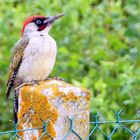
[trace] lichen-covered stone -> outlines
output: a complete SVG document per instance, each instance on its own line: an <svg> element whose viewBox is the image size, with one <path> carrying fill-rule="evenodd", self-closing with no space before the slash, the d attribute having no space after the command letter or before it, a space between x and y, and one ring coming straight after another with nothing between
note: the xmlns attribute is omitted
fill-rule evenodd
<svg viewBox="0 0 140 140"><path fill-rule="evenodd" d="M88 91L84 89L76 87L72 85L60 80L50 79L51 80L43 81L39 82L39 84L32 85L28 85L21 88L19 92L19 103L18 116L19 124L18 129L40 128L37 130L32 130L23 132L19 132L19 134L23 139L30 140L36 140L41 136L43 132L42 131L43 121L45 121L49 120L46 130L49 135L55 140L61 140L66 134L70 129L70 122L69 118L74 118L73 121L73 128L76 133L83 139L87 137L89 128L89 105L90 95ZM67 137L67 140L77 140L79 139L75 134L71 132ZM40 140L50 140L50 138L46 135Z"/></svg>

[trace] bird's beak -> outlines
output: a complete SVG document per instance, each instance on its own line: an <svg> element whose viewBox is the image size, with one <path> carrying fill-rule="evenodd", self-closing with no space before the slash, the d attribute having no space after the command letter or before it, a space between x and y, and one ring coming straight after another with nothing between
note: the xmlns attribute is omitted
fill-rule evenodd
<svg viewBox="0 0 140 140"><path fill-rule="evenodd" d="M54 16L47 17L45 21L44 19L44 24L52 23L56 20L65 15L63 14L65 13L62 13L58 14Z"/></svg>

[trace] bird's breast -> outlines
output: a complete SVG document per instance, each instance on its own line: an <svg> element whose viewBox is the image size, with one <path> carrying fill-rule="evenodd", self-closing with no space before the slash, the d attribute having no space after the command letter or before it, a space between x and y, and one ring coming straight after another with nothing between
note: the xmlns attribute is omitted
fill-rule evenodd
<svg viewBox="0 0 140 140"><path fill-rule="evenodd" d="M33 80L41 80L46 79L48 75L49 75L53 68L55 63L56 54L57 50L56 48L56 44L53 38L48 35L48 36L36 36L31 38L28 45L25 50L24 53L23 60L19 69L18 76L21 79L25 82L29 82Z"/></svg>

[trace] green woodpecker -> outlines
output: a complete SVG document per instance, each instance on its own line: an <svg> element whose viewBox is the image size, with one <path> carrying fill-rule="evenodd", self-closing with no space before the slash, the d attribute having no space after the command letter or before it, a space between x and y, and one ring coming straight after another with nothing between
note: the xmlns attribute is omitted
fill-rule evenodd
<svg viewBox="0 0 140 140"><path fill-rule="evenodd" d="M58 15L48 17L42 16L32 16L27 18L24 22L22 30L22 36L18 42L17 43L14 50L9 70L9 76L7 84L6 99L7 100L8 100L12 87L14 87L15 88L24 83L29 83L33 81L44 80L46 79L51 72L54 66L57 50L56 43L54 39L49 35L49 31L51 27L53 22L57 19L63 16L65 14L56 14Z"/></svg>

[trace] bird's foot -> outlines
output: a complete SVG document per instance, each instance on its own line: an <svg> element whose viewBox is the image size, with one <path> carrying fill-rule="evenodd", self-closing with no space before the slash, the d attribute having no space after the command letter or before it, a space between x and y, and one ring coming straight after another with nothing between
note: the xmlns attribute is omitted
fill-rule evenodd
<svg viewBox="0 0 140 140"><path fill-rule="evenodd" d="M44 80L57 80L64 81L64 79L59 77L54 77L52 78L47 78Z"/></svg>
<svg viewBox="0 0 140 140"><path fill-rule="evenodd" d="M45 81L53 79L51 78L46 78Z"/></svg>
<svg viewBox="0 0 140 140"><path fill-rule="evenodd" d="M64 79L60 77L54 77L51 79L62 81L64 81Z"/></svg>
<svg viewBox="0 0 140 140"><path fill-rule="evenodd" d="M32 84L40 85L38 80L34 80L33 79Z"/></svg>

